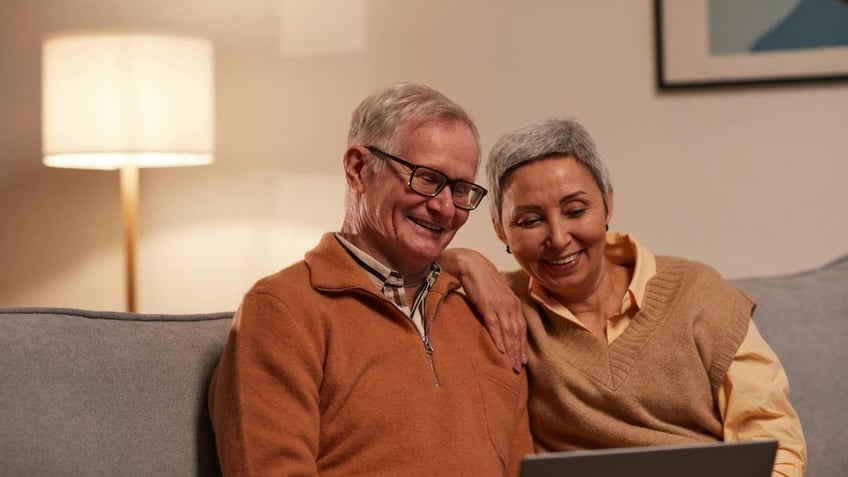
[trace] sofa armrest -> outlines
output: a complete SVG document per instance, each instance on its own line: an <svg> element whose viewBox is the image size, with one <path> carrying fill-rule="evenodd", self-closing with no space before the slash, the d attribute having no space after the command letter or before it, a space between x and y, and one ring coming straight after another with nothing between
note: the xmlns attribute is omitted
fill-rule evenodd
<svg viewBox="0 0 848 477"><path fill-rule="evenodd" d="M754 320L763 335L781 359L790 381L792 403L801 418L808 449L808 466L806 475L818 477L842 477L848 468L848 454L842 449L848 440L848 415L844 403L848 398L848 382L844 366L848 361L848 255L820 268L797 274L765 278L748 278L733 281L757 302Z"/></svg>

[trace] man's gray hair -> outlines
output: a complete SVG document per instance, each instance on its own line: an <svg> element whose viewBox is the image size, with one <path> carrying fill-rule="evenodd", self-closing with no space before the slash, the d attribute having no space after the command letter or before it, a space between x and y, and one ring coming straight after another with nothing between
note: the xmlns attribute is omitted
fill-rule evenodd
<svg viewBox="0 0 848 477"><path fill-rule="evenodd" d="M499 139L490 152L486 168L490 194L492 217L501 225L501 210L503 199L503 184L507 175L516 168L523 164L555 156L572 156L587 168L593 176L602 194L605 210L608 211L608 198L612 188L609 172L599 156L592 138L580 124L570 119L547 119L528 124L507 132Z"/></svg>
<svg viewBox="0 0 848 477"><path fill-rule="evenodd" d="M456 121L466 124L472 132L478 151L479 162L479 134L476 126L468 113L460 106L441 93L427 86L410 83L398 83L377 91L362 101L352 114L348 139L348 147L355 144L375 146L389 153L398 154L402 146L402 133L431 121Z"/></svg>

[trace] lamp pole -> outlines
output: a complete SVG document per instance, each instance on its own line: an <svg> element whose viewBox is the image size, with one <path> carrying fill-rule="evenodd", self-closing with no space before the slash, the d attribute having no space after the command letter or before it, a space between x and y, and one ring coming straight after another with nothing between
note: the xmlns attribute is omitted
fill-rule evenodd
<svg viewBox="0 0 848 477"><path fill-rule="evenodd" d="M120 168L120 180L124 243L125 259L125 277L126 309L130 312L136 312L136 244L139 190L138 192L138 168L131 165L126 165Z"/></svg>

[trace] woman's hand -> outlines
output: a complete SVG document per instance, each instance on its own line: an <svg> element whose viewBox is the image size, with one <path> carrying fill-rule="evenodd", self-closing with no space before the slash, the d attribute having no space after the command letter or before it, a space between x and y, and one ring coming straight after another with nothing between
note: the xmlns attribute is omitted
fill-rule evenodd
<svg viewBox="0 0 848 477"><path fill-rule="evenodd" d="M520 301L512 291L507 282L492 262L478 252L469 249L453 248L444 251L438 260L439 265L448 272L458 277L466 294L483 318L486 327L496 347L503 353L508 355L515 370L519 371L523 365L527 363L526 342L526 324L522 314Z"/></svg>

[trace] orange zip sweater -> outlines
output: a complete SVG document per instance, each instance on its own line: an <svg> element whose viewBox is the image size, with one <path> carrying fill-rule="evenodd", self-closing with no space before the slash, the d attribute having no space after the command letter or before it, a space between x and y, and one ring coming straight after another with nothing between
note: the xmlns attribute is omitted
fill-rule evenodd
<svg viewBox="0 0 848 477"><path fill-rule="evenodd" d="M533 452L526 407L527 390L526 375L513 372L506 357L498 352L481 322L457 290L457 279L443 272L432 286L424 305L424 320L432 348L429 354L412 322L381 294L331 234L325 234L317 248L307 253L304 260L257 282L244 298L235 317L229 339L211 383L209 404L223 475L300 476L516 476L522 456Z"/></svg>

